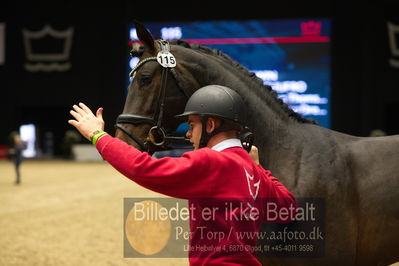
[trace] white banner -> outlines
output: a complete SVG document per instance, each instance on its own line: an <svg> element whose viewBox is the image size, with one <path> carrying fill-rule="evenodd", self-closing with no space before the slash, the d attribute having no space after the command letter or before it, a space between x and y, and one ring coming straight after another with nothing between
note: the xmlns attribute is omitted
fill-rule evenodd
<svg viewBox="0 0 399 266"><path fill-rule="evenodd" d="M3 65L5 62L5 29L5 23L0 23L0 65Z"/></svg>

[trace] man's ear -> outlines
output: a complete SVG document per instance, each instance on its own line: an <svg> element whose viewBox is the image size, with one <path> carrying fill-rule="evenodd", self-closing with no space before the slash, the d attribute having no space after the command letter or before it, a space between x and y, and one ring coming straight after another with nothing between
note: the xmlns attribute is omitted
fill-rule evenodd
<svg viewBox="0 0 399 266"><path fill-rule="evenodd" d="M212 133L214 130L215 132L215 130L218 125L218 120L212 117L208 117L206 125L206 129L208 133Z"/></svg>

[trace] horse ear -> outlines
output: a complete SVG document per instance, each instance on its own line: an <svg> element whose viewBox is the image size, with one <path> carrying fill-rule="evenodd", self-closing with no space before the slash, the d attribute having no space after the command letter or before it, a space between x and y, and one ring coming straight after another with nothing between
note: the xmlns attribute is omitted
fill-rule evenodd
<svg viewBox="0 0 399 266"><path fill-rule="evenodd" d="M144 47L144 49L148 49L152 51L155 51L155 48L154 39L150 32L146 29L144 25L135 20L134 22L138 38L143 43Z"/></svg>

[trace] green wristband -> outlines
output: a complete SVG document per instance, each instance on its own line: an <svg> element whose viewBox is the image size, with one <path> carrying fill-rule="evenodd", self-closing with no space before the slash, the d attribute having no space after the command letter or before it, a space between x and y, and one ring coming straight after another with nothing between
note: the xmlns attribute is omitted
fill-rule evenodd
<svg viewBox="0 0 399 266"><path fill-rule="evenodd" d="M104 135L108 134L108 133L104 131L100 131L102 132L96 133L97 134L93 135L92 140L92 144L95 146L99 138Z"/></svg>
<svg viewBox="0 0 399 266"><path fill-rule="evenodd" d="M97 130L93 132L90 137L90 142L92 142L93 141L93 137L97 134L102 132L105 130Z"/></svg>

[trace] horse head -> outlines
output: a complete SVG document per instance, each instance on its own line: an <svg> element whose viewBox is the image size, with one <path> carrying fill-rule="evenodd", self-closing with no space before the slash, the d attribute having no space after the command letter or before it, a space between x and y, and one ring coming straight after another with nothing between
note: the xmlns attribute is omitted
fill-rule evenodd
<svg viewBox="0 0 399 266"><path fill-rule="evenodd" d="M134 42L132 46L131 55L140 58L139 62L130 74L132 80L128 88L128 92L122 114L118 116L116 126L116 137L132 145L141 150L151 153L160 150L168 149L169 144L175 142L183 142L188 141L183 137L177 137L170 134L176 129L180 123L174 116L184 110L184 106L192 92L192 89L199 86L185 77L184 82L180 75L185 64L161 64L163 60L175 60L174 55L180 53L163 40L155 40L142 24L135 22L138 37L141 43Z"/></svg>
<svg viewBox="0 0 399 266"><path fill-rule="evenodd" d="M184 140L180 138L176 138L171 135L180 123L174 116L182 112L189 97L198 89L207 85L221 85L229 87L239 93L248 107L246 125L255 133L259 135L258 139L264 142L257 145L273 141L272 137L276 128L292 118L298 122L308 122L279 99L276 92L272 90L270 86L265 85L262 80L225 54L218 50L196 44L189 44L181 40L174 40L169 42L154 39L144 26L136 22L135 26L140 43L133 43L131 54L141 59L131 73L132 78L123 112L117 119L116 129L116 136L139 149L150 153L160 150L168 149L168 143ZM166 64L162 60L170 60L172 64ZM271 135L264 128L274 130Z"/></svg>

